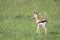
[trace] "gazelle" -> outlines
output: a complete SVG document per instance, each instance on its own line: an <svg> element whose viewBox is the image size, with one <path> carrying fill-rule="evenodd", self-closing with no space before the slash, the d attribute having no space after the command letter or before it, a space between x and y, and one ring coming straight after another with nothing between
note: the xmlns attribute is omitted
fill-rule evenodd
<svg viewBox="0 0 60 40"><path fill-rule="evenodd" d="M39 28L39 27L41 24L44 29L45 33L46 36L47 32L46 23L47 23L46 19L39 19L38 14L39 12L38 11L34 11L34 16L36 20L37 26L37 28L36 33L40 33Z"/></svg>

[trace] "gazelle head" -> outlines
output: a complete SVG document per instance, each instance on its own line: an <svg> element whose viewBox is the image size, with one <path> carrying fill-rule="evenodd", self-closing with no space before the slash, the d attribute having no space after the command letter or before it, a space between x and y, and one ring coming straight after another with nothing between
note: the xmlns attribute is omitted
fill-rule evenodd
<svg viewBox="0 0 60 40"><path fill-rule="evenodd" d="M38 17L38 13L40 13L38 11L34 11L34 16L35 18Z"/></svg>

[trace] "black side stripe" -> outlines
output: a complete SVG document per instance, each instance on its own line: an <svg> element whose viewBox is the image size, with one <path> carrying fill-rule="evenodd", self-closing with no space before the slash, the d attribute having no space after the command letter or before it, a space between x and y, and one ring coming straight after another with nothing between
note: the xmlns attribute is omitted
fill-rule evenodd
<svg viewBox="0 0 60 40"><path fill-rule="evenodd" d="M47 20L42 21L38 22L38 24L41 23L47 22Z"/></svg>

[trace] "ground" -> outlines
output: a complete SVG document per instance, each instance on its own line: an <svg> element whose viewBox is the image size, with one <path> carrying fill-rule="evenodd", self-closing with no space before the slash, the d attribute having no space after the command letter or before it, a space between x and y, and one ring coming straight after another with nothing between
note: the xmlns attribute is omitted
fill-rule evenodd
<svg viewBox="0 0 60 40"><path fill-rule="evenodd" d="M0 0L0 40L60 40L60 0L56 1L58 0ZM36 33L36 29L37 25L36 26L35 20L33 14L34 16L34 11L37 10L39 11L39 16L40 18L44 18L44 17L44 12L46 12L46 17L45 17L48 21L47 24L48 34L46 35L44 35L44 31L42 25L40 28L41 33L39 37L39 39Z"/></svg>

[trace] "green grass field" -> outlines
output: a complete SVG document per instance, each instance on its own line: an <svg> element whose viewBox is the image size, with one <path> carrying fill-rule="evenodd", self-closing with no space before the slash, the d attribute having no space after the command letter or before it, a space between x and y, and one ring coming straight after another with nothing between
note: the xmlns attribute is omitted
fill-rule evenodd
<svg viewBox="0 0 60 40"><path fill-rule="evenodd" d="M0 0L0 40L60 40L60 0ZM40 27L41 34L40 34L39 38L37 38L36 29L37 26L36 25L35 20L33 14L34 16L34 10L38 10L39 12L39 17L42 18L44 17L44 12L48 12L46 14L46 18L48 21L47 25L48 33L45 37L44 32L44 31L42 27Z"/></svg>

